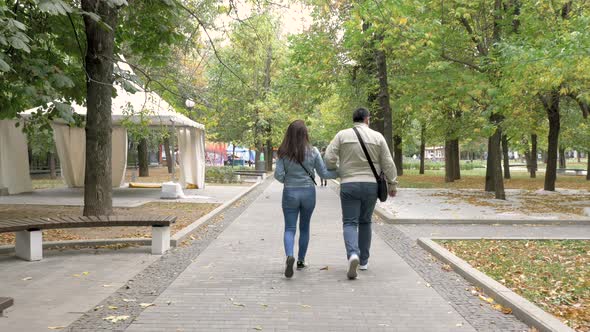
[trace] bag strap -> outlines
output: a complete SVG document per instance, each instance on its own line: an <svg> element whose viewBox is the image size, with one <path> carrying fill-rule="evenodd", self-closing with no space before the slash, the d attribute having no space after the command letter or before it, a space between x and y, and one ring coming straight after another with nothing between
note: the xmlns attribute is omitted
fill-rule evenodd
<svg viewBox="0 0 590 332"><path fill-rule="evenodd" d="M354 132L355 132L364 153L367 159L373 173L377 181L379 181L379 177L377 173L376 169L369 154L364 142L357 128L353 127Z"/></svg>
<svg viewBox="0 0 590 332"><path fill-rule="evenodd" d="M313 182L315 186L316 185L317 187L317 184L315 180L315 178L307 169L299 160L298 162L301 166L306 172Z"/></svg>

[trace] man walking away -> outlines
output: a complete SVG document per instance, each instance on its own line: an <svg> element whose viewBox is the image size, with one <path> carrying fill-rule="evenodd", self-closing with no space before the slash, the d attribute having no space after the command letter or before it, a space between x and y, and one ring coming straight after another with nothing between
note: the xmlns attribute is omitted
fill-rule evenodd
<svg viewBox="0 0 590 332"><path fill-rule="evenodd" d="M328 169L339 169L339 174L341 179L340 194L343 219L343 233L348 261L347 277L355 280L360 263L360 270L367 270L370 253L371 238L372 234L371 225L372 214L377 200L377 185L376 180L353 127L341 131L337 134L328 147L325 154L325 161ZM354 127L362 138L378 174L383 171L387 179L390 198L396 196L397 177L396 168L387 143L382 134L369 128L370 112L364 108L359 108L353 112Z"/></svg>

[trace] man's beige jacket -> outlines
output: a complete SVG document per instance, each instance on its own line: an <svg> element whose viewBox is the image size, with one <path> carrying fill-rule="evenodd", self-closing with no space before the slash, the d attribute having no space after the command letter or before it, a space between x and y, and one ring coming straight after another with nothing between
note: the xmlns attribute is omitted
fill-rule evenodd
<svg viewBox="0 0 590 332"><path fill-rule="evenodd" d="M339 177L341 178L341 183L360 182L376 182L375 176L372 172L358 139L353 129L349 128L339 132L332 141L326 150L324 158L328 169L334 169L338 168ZM395 165L386 141L382 134L369 128L365 123L354 123L364 141L371 158L378 174L383 170L388 182L388 189L394 192L397 188L397 174Z"/></svg>

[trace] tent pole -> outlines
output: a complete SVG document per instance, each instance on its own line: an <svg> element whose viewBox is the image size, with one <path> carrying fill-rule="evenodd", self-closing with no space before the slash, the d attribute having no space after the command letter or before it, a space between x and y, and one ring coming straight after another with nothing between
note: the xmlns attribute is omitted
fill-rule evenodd
<svg viewBox="0 0 590 332"><path fill-rule="evenodd" d="M172 167L171 180L172 182L176 182L175 171L175 166L176 162L175 157L176 159L176 153L175 148L176 150L175 137L175 133L176 135L175 129L175 125L174 120L171 120L172 126L172 132L170 136L171 140L171 145L173 150L172 154L172 158L171 163L172 161Z"/></svg>

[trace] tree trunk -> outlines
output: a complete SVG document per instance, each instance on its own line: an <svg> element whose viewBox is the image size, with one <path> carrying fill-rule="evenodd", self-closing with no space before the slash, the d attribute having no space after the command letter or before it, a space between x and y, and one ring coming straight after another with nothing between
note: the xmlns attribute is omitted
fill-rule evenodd
<svg viewBox="0 0 590 332"><path fill-rule="evenodd" d="M268 137L266 144L265 157L266 167L266 171L269 172L273 170L273 156L272 139Z"/></svg>
<svg viewBox="0 0 590 332"><path fill-rule="evenodd" d="M555 191L557 161L560 125L559 100L560 96L558 91L553 91L546 102L544 102L545 107L549 121L548 147L547 152L547 161L544 186L544 190L549 191Z"/></svg>
<svg viewBox="0 0 590 332"><path fill-rule="evenodd" d="M453 170L453 174L454 180L460 180L461 178L460 160L459 139L455 139L451 141L452 146Z"/></svg>
<svg viewBox="0 0 590 332"><path fill-rule="evenodd" d="M493 166L493 161L492 163L493 158L492 156L493 150L492 146L493 144L492 137L488 137L488 151L486 163L486 168L485 187L485 191L490 192L496 191L495 190L495 184Z"/></svg>
<svg viewBox="0 0 590 332"><path fill-rule="evenodd" d="M494 171L493 179L494 177L495 198L504 200L506 199L505 195L503 179L502 174L501 159L501 141L502 131L500 127L498 127L495 133L492 137L492 166Z"/></svg>
<svg viewBox="0 0 590 332"><path fill-rule="evenodd" d="M586 154L587 160L587 171L586 180L590 181L590 150L588 150Z"/></svg>
<svg viewBox="0 0 590 332"><path fill-rule="evenodd" d="M380 115L382 119L382 133L388 145L390 152L393 155L394 150L391 143L393 142L392 117L388 80L387 64L385 52L381 48L376 48L375 53L375 58L377 73L379 84L379 92L377 98L379 102L381 113ZM384 39L381 36L379 40Z"/></svg>
<svg viewBox="0 0 590 332"><path fill-rule="evenodd" d="M396 168L398 177L399 176L403 175L403 160L402 141L402 137L397 135L396 134L393 138L394 142L394 161Z"/></svg>
<svg viewBox="0 0 590 332"><path fill-rule="evenodd" d="M424 174L425 172L425 127L423 124L421 127L421 135L420 154L420 167L419 174Z"/></svg>
<svg viewBox="0 0 590 332"><path fill-rule="evenodd" d="M172 158L172 154L170 148L170 141L169 137L165 137L164 140L164 145L165 153L167 164L168 173L171 174L172 174L173 170Z"/></svg>
<svg viewBox="0 0 590 332"><path fill-rule="evenodd" d="M566 161L565 148L561 147L559 149L559 167L565 169L566 167Z"/></svg>
<svg viewBox="0 0 590 332"><path fill-rule="evenodd" d="M112 211L112 166L111 162L112 154L112 123L111 116L113 72L114 42L115 31L117 23L118 8L110 5L107 1L93 0L81 0L82 10L96 14L101 17L99 22L88 15L84 15L84 20L87 44L85 60L85 66L87 73L87 86L86 147L85 182L83 215L109 215ZM111 28L105 28L103 24L107 25Z"/></svg>
<svg viewBox="0 0 590 332"><path fill-rule="evenodd" d="M56 179L56 164L55 155L53 152L49 152L48 155L48 161L50 173L50 179Z"/></svg>
<svg viewBox="0 0 590 332"><path fill-rule="evenodd" d="M506 135L502 135L502 140L501 144L502 144L503 165L504 175L504 179L510 179L511 177L509 166L508 140Z"/></svg>
<svg viewBox="0 0 590 332"><path fill-rule="evenodd" d="M454 182L455 179L454 174L454 170L455 164L453 160L453 144L451 140L447 139L445 141L445 182L447 183Z"/></svg>
<svg viewBox="0 0 590 332"><path fill-rule="evenodd" d="M576 152L577 158L577 162L580 163L581 163L581 153L578 149Z"/></svg>
<svg viewBox="0 0 590 332"><path fill-rule="evenodd" d="M537 155L538 157L537 142L537 135L532 133L531 138L531 162L530 177L532 178L536 178L536 172L538 168Z"/></svg>
<svg viewBox="0 0 590 332"><path fill-rule="evenodd" d="M139 173L139 177L149 177L149 160L148 145L147 141L144 137L143 139L140 139L137 149L138 149L138 157Z"/></svg>

